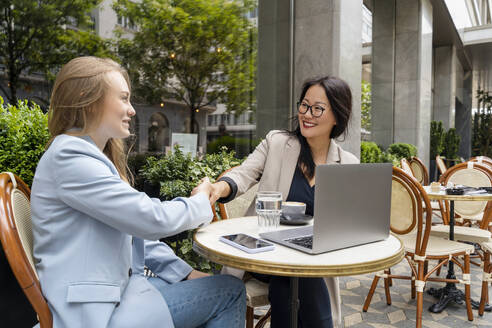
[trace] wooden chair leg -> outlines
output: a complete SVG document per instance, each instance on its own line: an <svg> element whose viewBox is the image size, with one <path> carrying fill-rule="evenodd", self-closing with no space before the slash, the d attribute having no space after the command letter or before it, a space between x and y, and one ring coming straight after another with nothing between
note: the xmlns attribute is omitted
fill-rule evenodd
<svg viewBox="0 0 492 328"><path fill-rule="evenodd" d="M254 326L254 308L249 306L247 306L246 313L246 328L253 328Z"/></svg>
<svg viewBox="0 0 492 328"><path fill-rule="evenodd" d="M487 281L483 281L482 284L481 298L480 303L479 310L478 312L480 316L483 316L485 307L485 304L488 303L488 288L489 282ZM485 252L484 257L484 273L490 272L490 254Z"/></svg>
<svg viewBox="0 0 492 328"><path fill-rule="evenodd" d="M471 302L470 284L465 284L465 299L467 311L468 319L469 321L473 321L473 316ZM464 260L465 260L464 267L464 273L469 275L470 273L470 255L466 254L465 253Z"/></svg>
<svg viewBox="0 0 492 328"><path fill-rule="evenodd" d="M366 313L370 304L374 293L377 286L377 284L379 280L379 276L375 276L373 280L372 284L367 296L363 307L363 311Z"/></svg>
<svg viewBox="0 0 492 328"><path fill-rule="evenodd" d="M416 313L416 328L422 328L422 322L423 302L423 292L416 291L416 299L417 297L416 304L417 308Z"/></svg>
<svg viewBox="0 0 492 328"><path fill-rule="evenodd" d="M423 302L423 287L419 287L419 290L416 290L416 308L417 306L416 313L416 328L422 328L422 324ZM424 266L425 266L423 262L418 262L418 270L416 279L420 281L423 281L424 277ZM413 281L412 281L414 286L415 286L415 282Z"/></svg>
<svg viewBox="0 0 492 328"><path fill-rule="evenodd" d="M392 278L389 278L389 286L392 287L393 285L392 280L393 282ZM388 274L391 274L391 268L388 269Z"/></svg>
<svg viewBox="0 0 492 328"><path fill-rule="evenodd" d="M387 305L391 305L391 296L389 286L390 288L389 282L390 284L390 278L384 278L384 283L385 293L386 297Z"/></svg>
<svg viewBox="0 0 492 328"><path fill-rule="evenodd" d="M256 328L263 328L264 326L267 322L271 315L271 306L268 311L258 322L255 327Z"/></svg>
<svg viewBox="0 0 492 328"><path fill-rule="evenodd" d="M415 284L415 280L412 279L411 282L411 298L414 299L416 298L416 291ZM412 270L412 278L414 278L414 275Z"/></svg>

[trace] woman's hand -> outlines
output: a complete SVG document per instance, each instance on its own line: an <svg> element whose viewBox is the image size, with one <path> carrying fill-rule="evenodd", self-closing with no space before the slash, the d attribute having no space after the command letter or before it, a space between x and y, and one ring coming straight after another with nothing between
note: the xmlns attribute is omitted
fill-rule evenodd
<svg viewBox="0 0 492 328"><path fill-rule="evenodd" d="M186 278L186 280L191 280L200 278L210 276L210 274L199 271L193 269L190 273Z"/></svg>
<svg viewBox="0 0 492 328"><path fill-rule="evenodd" d="M230 187L228 183L224 181L219 181L211 185L213 186L212 187L211 198L211 204L213 200L214 204L219 198L226 197L230 194L231 190Z"/></svg>
<svg viewBox="0 0 492 328"><path fill-rule="evenodd" d="M191 195L192 196L196 194L201 192L205 193L210 202L211 206L212 205L216 202L214 201L216 200L212 201L212 192L213 188L208 177L204 177L201 181L199 185L198 185L192 190Z"/></svg>

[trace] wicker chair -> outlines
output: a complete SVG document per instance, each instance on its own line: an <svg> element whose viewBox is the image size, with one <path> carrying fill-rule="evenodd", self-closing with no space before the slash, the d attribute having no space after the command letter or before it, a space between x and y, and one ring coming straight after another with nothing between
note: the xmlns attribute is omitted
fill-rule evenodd
<svg viewBox="0 0 492 328"><path fill-rule="evenodd" d="M41 328L52 328L52 316L47 303L42 293L37 273L34 265L33 254L33 239L30 206L30 189L22 180L10 172L0 173L0 239L4 250L11 268L18 282L38 316Z"/></svg>
<svg viewBox="0 0 492 328"><path fill-rule="evenodd" d="M457 221L469 220L479 223L480 227L455 226L455 240L478 243L491 241L491 234L488 230L492 214L492 202L481 202L455 201L455 211L460 217ZM469 162L456 165L446 171L441 177L440 181L444 186L449 182L456 184L461 184L473 187L479 187L492 186L492 170L485 166L474 162ZM444 224L440 225L436 225L432 227L431 234L435 236L447 237L449 232L449 203L445 202L446 212L443 218Z"/></svg>
<svg viewBox="0 0 492 328"><path fill-rule="evenodd" d="M246 274L244 278L247 298L246 324L246 328L253 328L255 318L259 320L255 327L256 328L263 328L271 314L271 308L264 316L254 315L254 308L269 305L268 294L268 284L260 281ZM222 220L233 218L242 217L250 205L255 199L256 193L258 189L258 184L256 184L245 193L226 204L218 203L220 216ZM217 221L219 219L213 205L214 218L213 221ZM226 173L232 169L230 169L223 172L219 177L219 178Z"/></svg>
<svg viewBox="0 0 492 328"><path fill-rule="evenodd" d="M438 155L436 157L436 164L439 171L439 175L441 175L445 173L447 169L447 167L443 159Z"/></svg>
<svg viewBox="0 0 492 328"><path fill-rule="evenodd" d="M426 281L436 281L460 283L465 283L465 296L468 320L473 320L470 296L470 255L474 250L474 246L431 236L430 233L432 212L427 194L419 183L399 168L393 168L391 219L390 227L393 234L397 235L402 240L405 251L405 257L410 266L411 275L407 276L390 274L390 270L381 271L375 276L362 310L367 311L380 278L384 279L385 292L387 304L391 306L390 281L394 279L410 280L412 285L412 298L417 298L416 327L422 328L423 294ZM430 277L436 270L449 261L456 263L461 269L463 273L463 280ZM439 260L438 264L427 272L425 272L426 263L430 260ZM462 256L464 261L459 261ZM424 201L425 207L421 206Z"/></svg>
<svg viewBox="0 0 492 328"><path fill-rule="evenodd" d="M409 164L413 173L414 176L420 184L424 186L429 185L429 176L428 171L426 167L422 161L417 157L413 156L410 161Z"/></svg>
<svg viewBox="0 0 492 328"><path fill-rule="evenodd" d="M409 163L405 158L400 159L400 163L401 167L406 173L412 177L417 181L423 186L428 185L429 181L427 170L425 166L421 160L416 157L412 157L412 159ZM445 211L444 206L444 202L440 201L431 201L431 207L433 212L438 218L439 221L444 215Z"/></svg>

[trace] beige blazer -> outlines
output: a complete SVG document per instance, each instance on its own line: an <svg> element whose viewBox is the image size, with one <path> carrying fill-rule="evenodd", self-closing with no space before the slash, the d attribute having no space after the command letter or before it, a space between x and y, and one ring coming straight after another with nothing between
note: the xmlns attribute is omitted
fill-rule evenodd
<svg viewBox="0 0 492 328"><path fill-rule="evenodd" d="M282 192L283 200L288 196L300 152L300 144L296 137L289 136L288 134L278 130L273 130L268 133L266 137L248 157L241 165L228 172L225 176L230 178L236 183L238 188L236 197L244 193L255 184L259 183L258 191L278 191ZM341 302L338 282L338 278L325 278L330 296L333 322L334 326L341 326ZM344 150L331 139L328 153L326 163L335 163L346 164L359 163L359 159L352 154ZM246 215L256 215L254 201L247 210Z"/></svg>

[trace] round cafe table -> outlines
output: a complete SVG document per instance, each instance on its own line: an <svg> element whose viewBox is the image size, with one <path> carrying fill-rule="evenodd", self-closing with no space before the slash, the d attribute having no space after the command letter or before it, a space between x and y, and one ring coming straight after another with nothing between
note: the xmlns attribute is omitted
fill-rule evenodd
<svg viewBox="0 0 492 328"><path fill-rule="evenodd" d="M298 277L327 277L356 275L384 270L398 263L403 259L404 253L402 243L397 237L390 235L386 240L338 250L316 255L312 255L277 244L274 250L253 254L242 251L219 240L220 236L239 233L244 233L258 238L257 216L218 221L199 229L195 234L193 249L199 254L214 262L247 271L275 275L290 277L291 301L291 327L297 327L297 312L299 304L298 297ZM279 230L293 227L280 225Z"/></svg>
<svg viewBox="0 0 492 328"><path fill-rule="evenodd" d="M454 202L457 201L492 201L492 194L487 193L466 195L450 195L446 194L445 190L436 191L432 191L429 186L423 186L430 200L446 200L450 202L449 240L454 240L454 227L455 223ZM456 303L462 304L465 299L464 294L461 290L457 289L455 283L447 283L446 286L440 289L430 288L428 291L429 294L439 299L439 301L429 307L429 311L436 313L441 313L452 300ZM449 260L448 268L447 279L456 279L453 262ZM479 304L480 303L471 299L472 306L478 310ZM486 305L486 310L490 311L492 308L490 305Z"/></svg>

